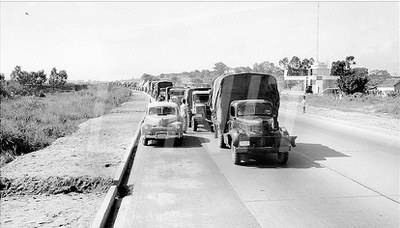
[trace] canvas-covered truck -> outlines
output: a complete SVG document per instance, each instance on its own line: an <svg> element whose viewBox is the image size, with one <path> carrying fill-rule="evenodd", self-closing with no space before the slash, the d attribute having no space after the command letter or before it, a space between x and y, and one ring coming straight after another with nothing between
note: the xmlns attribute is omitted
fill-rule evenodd
<svg viewBox="0 0 400 228"><path fill-rule="evenodd" d="M213 84L210 103L211 109L211 117L215 132L215 137L219 139L219 144L220 148L231 147L232 159L235 164L241 164L242 160L247 161L249 158L264 159L266 154L276 153L277 155L279 164L283 165L287 163L291 148L295 146L295 142L296 136L290 136L285 128L279 126L278 119L278 114L280 102L280 98L276 78L270 74L252 73L240 73L224 75L216 78Z"/></svg>

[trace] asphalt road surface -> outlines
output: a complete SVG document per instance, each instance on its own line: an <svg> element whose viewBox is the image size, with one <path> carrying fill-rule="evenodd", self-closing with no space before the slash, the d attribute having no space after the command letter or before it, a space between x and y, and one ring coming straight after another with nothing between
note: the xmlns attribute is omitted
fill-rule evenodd
<svg viewBox="0 0 400 228"><path fill-rule="evenodd" d="M287 166L277 166L276 155L272 155L262 164L253 161L243 166L234 165L231 159L230 149L219 149L212 133L202 129L197 132L188 132L181 147L173 147L172 142L161 142L146 146L140 145L137 151L129 182L134 189L131 195L124 198L114 227L400 227L400 158L400 136L398 132L385 131L367 127L361 127L315 115L285 112L280 112L280 125L286 127L292 135L298 135L297 145L290 154Z"/></svg>

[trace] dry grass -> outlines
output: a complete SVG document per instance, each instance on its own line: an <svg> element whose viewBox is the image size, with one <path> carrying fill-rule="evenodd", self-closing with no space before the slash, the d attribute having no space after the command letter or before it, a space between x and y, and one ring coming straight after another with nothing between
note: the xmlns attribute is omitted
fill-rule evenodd
<svg viewBox="0 0 400 228"><path fill-rule="evenodd" d="M363 95L358 97L352 96L345 96L341 99L335 99L329 96L307 95L307 103L312 106L319 107L334 109L342 111L349 111L360 112L370 114L387 114L400 119L400 97L383 97L372 95ZM282 101L297 102L301 102L301 96L291 95L281 95Z"/></svg>
<svg viewBox="0 0 400 228"><path fill-rule="evenodd" d="M48 94L45 98L31 97L22 97L14 99L3 99L1 102L1 109L0 113L1 121L0 137L1 143L1 153L2 163L12 160L13 156L28 153L40 149L49 145L58 138L69 134L76 130L79 124L90 118L94 118L109 112L112 108L119 105L130 97L130 90L126 88L116 87L109 87L104 85L93 87L77 92L52 94Z"/></svg>

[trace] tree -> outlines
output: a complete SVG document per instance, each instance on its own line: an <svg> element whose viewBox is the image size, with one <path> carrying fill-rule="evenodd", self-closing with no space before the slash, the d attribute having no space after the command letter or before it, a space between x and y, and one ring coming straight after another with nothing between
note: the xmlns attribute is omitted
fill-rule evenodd
<svg viewBox="0 0 400 228"><path fill-rule="evenodd" d="M353 56L348 56L345 58L346 59L341 61L339 60L335 62L332 62L331 73L331 75L342 76L349 74L351 67L351 66L356 64L355 60L354 62L355 57Z"/></svg>
<svg viewBox="0 0 400 228"><path fill-rule="evenodd" d="M256 62L253 66L253 70L254 72L258 72L262 73L271 74L275 76L279 76L283 75L283 71L273 63L267 62L269 61L265 61L259 64L257 63Z"/></svg>
<svg viewBox="0 0 400 228"><path fill-rule="evenodd" d="M279 61L279 67L280 65L282 69L287 70L288 70L288 66L289 62L288 57L284 57L283 59Z"/></svg>
<svg viewBox="0 0 400 228"><path fill-rule="evenodd" d="M23 86L30 85L28 84L33 84L34 79L33 79L32 75L25 71L22 71L21 67L20 66L16 66L12 72L10 76L10 77L12 81L16 81Z"/></svg>
<svg viewBox="0 0 400 228"><path fill-rule="evenodd" d="M279 65L282 69L287 70L288 74L288 75L295 76L299 76L308 75L308 71L314 63L315 62L313 58L308 59L306 58L302 60L298 57L297 56L293 56L291 60L289 61L287 57L286 57L279 61Z"/></svg>
<svg viewBox="0 0 400 228"><path fill-rule="evenodd" d="M344 92L346 94L353 94L358 92L363 93L365 93L367 89L367 85L369 81L368 74L368 69L366 68L355 68L349 70L349 74L347 75L340 76L338 80L337 79L337 84L340 90Z"/></svg>
<svg viewBox="0 0 400 228"><path fill-rule="evenodd" d="M66 83L68 76L65 70L61 70L58 74L56 68L53 68L51 71L49 78L49 84L53 87L53 91L55 87L61 87Z"/></svg>
<svg viewBox="0 0 400 228"><path fill-rule="evenodd" d="M357 92L365 93L368 87L369 78L368 75L368 68L352 68L352 65L356 64L354 60L356 58L353 56L349 56L344 59L346 60L332 62L331 75L335 75L339 77L337 81L337 84L340 90L346 94L353 94Z"/></svg>
<svg viewBox="0 0 400 228"><path fill-rule="evenodd" d="M248 67L238 67L234 68L235 73L239 73L250 72L253 70L251 68L247 66Z"/></svg>
<svg viewBox="0 0 400 228"><path fill-rule="evenodd" d="M212 68L216 71L218 75L222 75L227 72L228 72L229 68L224 63L220 62L214 64L214 68Z"/></svg>

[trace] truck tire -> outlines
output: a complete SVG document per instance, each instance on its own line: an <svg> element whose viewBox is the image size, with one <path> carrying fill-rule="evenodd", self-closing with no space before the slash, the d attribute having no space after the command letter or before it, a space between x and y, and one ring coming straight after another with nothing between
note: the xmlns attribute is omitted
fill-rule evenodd
<svg viewBox="0 0 400 228"><path fill-rule="evenodd" d="M241 163L241 156L240 154L236 152L236 147L232 145L231 148L231 150L232 160L235 165L240 165Z"/></svg>
<svg viewBox="0 0 400 228"><path fill-rule="evenodd" d="M211 124L209 124L210 131L212 132L216 131L214 129L214 126Z"/></svg>
<svg viewBox="0 0 400 228"><path fill-rule="evenodd" d="M220 134L219 137L219 147L222 148L226 148L226 145L224 141L223 134Z"/></svg>
<svg viewBox="0 0 400 228"><path fill-rule="evenodd" d="M194 119L193 122L193 131L197 131L198 124Z"/></svg>
<svg viewBox="0 0 400 228"><path fill-rule="evenodd" d="M181 138L176 138L174 142L175 146L182 146L183 142L183 137L179 137Z"/></svg>
<svg viewBox="0 0 400 228"><path fill-rule="evenodd" d="M287 152L279 152L277 153L278 161L279 165L286 165L289 157L289 153Z"/></svg>
<svg viewBox="0 0 400 228"><path fill-rule="evenodd" d="M216 126L214 125L213 124L214 132L214 137L217 138L218 138L218 131Z"/></svg>

